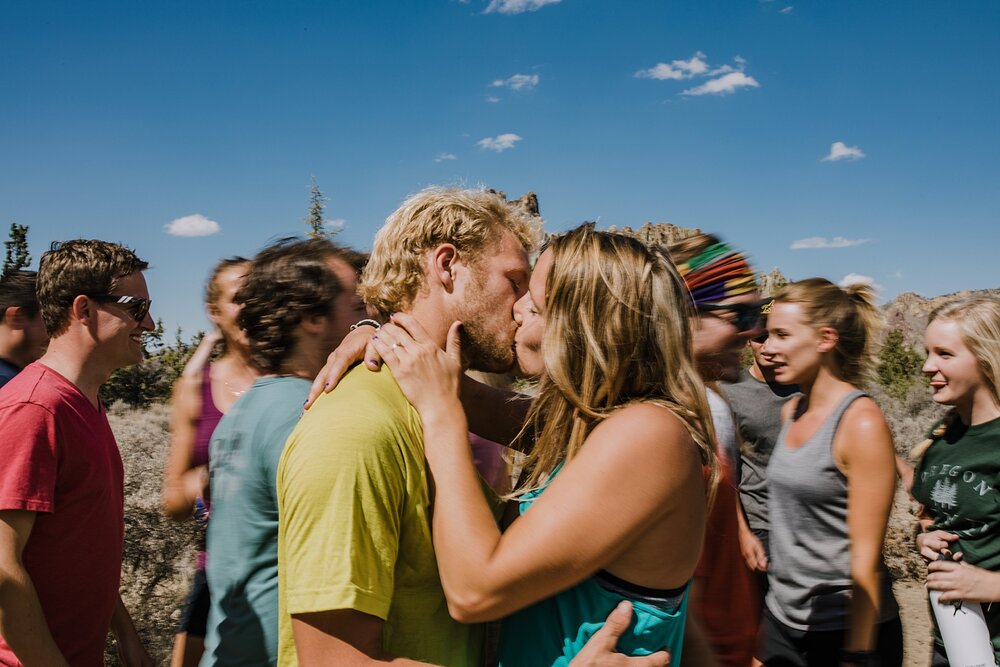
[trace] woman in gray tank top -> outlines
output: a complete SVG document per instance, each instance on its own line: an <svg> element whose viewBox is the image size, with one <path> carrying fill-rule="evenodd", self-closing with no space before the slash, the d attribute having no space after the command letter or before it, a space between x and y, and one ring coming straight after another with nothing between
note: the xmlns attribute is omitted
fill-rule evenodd
<svg viewBox="0 0 1000 667"><path fill-rule="evenodd" d="M874 334L879 317L871 288L859 284L843 289L819 277L789 285L777 295L768 322L769 336L762 352L774 364L777 382L800 385L803 395L788 402L782 412L783 426L767 470L771 518L769 582L761 657L765 665L883 665L897 667L902 663L902 634L890 581L882 560L882 547L895 487L894 450L890 432L879 407L858 388L870 367Z"/></svg>

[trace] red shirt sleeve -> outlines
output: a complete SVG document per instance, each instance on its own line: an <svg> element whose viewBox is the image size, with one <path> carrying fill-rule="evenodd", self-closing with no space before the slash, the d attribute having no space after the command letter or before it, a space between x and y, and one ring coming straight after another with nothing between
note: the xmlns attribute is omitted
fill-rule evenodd
<svg viewBox="0 0 1000 667"><path fill-rule="evenodd" d="M0 474L0 510L23 510L48 513L55 511L55 490L58 465L58 454L56 444L54 415L45 408L33 403L19 403L7 407L0 412L0 432L3 442L0 446L0 458L3 462Z"/></svg>

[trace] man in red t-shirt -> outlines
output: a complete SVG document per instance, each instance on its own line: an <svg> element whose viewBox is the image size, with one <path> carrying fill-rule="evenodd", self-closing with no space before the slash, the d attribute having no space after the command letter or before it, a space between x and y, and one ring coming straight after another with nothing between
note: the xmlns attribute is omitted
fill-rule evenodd
<svg viewBox="0 0 1000 667"><path fill-rule="evenodd" d="M153 329L146 284L142 272L148 266L130 250L114 243L78 240L59 244L43 255L37 279L39 306L50 340L46 354L8 382L0 396L0 544L0 665L101 666L108 629L115 634L124 665L153 665L118 594L124 530L123 471L119 450L98 397L98 389L114 370L142 360L142 334Z"/></svg>

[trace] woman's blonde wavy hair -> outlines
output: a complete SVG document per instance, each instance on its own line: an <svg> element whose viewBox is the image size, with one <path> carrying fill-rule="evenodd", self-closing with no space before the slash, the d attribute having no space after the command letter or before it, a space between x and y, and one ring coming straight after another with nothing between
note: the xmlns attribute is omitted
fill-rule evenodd
<svg viewBox="0 0 1000 667"><path fill-rule="evenodd" d="M466 261L473 264L498 241L502 228L510 231L528 252L533 251L540 240L541 221L508 202L501 196L489 190L464 190L452 188L430 187L409 197L388 218L377 234L358 291L368 306L384 317L390 313L408 308L425 283L425 268L423 264L427 252L442 243L453 243Z"/></svg>
<svg viewBox="0 0 1000 667"><path fill-rule="evenodd" d="M1000 407L1000 298L985 296L979 296L948 301L932 311L928 318L928 326L936 320L951 321L958 325L962 341L976 359L978 368L991 391L994 403ZM910 458L915 461L920 460L935 438L941 437L959 416L953 409L945 416L932 433L932 437L920 442L910 453Z"/></svg>
<svg viewBox="0 0 1000 667"><path fill-rule="evenodd" d="M837 362L835 370L841 379L855 386L862 386L873 373L877 339L882 325L882 316L876 304L876 292L870 284L858 283L841 287L823 278L810 278L785 285L775 297L774 303L788 303L801 305L806 323L815 328L829 327L837 332L837 342L833 351Z"/></svg>
<svg viewBox="0 0 1000 667"><path fill-rule="evenodd" d="M634 402L652 402L667 408L686 425L698 448L709 477L709 499L713 495L720 474L705 387L693 366L688 301L685 285L666 253L625 235L595 230L593 224L586 224L549 241L554 260L546 282L545 323L542 344L544 371L521 439L537 436L527 462L529 474L517 495L539 488L560 462L572 460L593 428L620 408Z"/></svg>

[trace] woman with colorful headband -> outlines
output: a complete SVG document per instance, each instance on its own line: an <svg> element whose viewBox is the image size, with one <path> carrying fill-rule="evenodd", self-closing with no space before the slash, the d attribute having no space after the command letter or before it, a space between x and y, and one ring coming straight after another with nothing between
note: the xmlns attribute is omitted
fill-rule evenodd
<svg viewBox="0 0 1000 667"><path fill-rule="evenodd" d="M764 625L763 654L758 656L765 665L877 665L897 667L902 663L902 632L890 579L880 556L895 489L894 450L891 435L880 408L858 388L871 368L875 336L880 317L871 288L863 284L841 288L824 279L814 278L788 285L777 294L768 318L768 337L762 352L774 365L775 379L784 384L798 384L803 395L788 402L783 409L783 425L767 470L771 524L769 578Z"/></svg>

